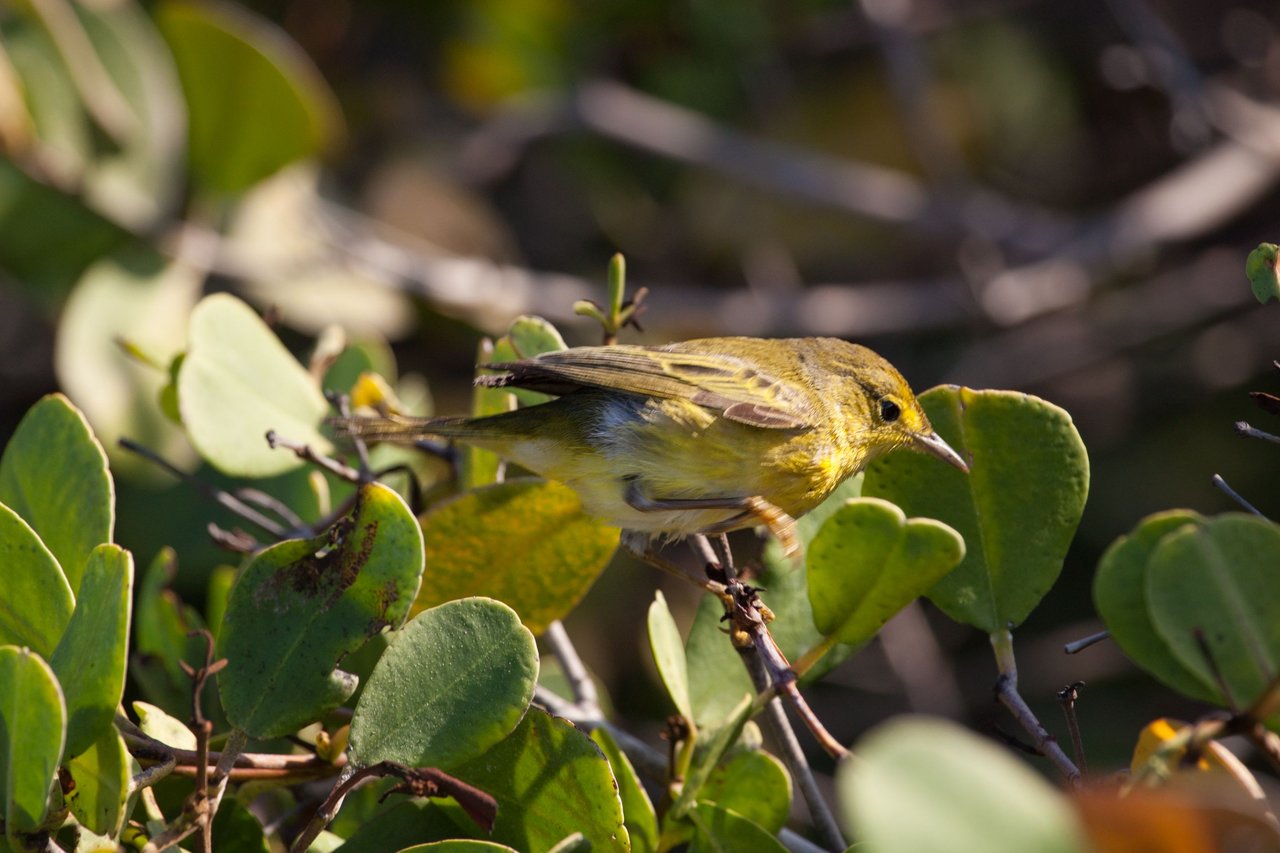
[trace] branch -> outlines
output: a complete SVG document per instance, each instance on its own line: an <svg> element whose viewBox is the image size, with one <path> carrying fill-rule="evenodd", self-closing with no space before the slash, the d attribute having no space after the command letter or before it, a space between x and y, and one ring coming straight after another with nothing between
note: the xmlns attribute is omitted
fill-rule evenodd
<svg viewBox="0 0 1280 853"><path fill-rule="evenodd" d="M1079 787L1081 783L1080 771L1034 714L1017 690L1017 668L1012 647L1012 637L1010 631L1006 630L990 635L1000 674L996 684L996 695L1024 729L1034 739L1036 746L1063 776L1072 787Z"/></svg>

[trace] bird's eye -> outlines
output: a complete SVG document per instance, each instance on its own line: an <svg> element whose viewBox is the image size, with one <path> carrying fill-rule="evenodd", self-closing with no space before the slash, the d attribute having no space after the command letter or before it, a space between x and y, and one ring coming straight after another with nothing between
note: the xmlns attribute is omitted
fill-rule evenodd
<svg viewBox="0 0 1280 853"><path fill-rule="evenodd" d="M901 414L901 410L898 404L889 398L884 398L880 400L880 413L882 420L886 423L891 423L897 420Z"/></svg>

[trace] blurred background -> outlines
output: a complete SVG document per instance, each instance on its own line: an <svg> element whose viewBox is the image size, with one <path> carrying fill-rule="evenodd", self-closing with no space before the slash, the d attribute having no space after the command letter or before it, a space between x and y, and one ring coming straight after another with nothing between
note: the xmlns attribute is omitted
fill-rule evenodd
<svg viewBox="0 0 1280 853"><path fill-rule="evenodd" d="M1092 490L1081 531L1055 590L1017 634L1024 692L1055 726L1054 692L1073 680L1089 682L1080 706L1086 748L1102 768L1123 765L1138 728L1154 716L1200 712L1127 664L1109 643L1066 658L1060 644L1098 629L1088 591L1099 554L1147 513L1180 505L1211 514L1237 506L1210 482L1215 472L1268 515L1279 512L1277 448L1233 434L1235 420L1276 428L1245 392L1280 391L1280 308L1258 305L1242 272L1247 251L1280 235L1280 9L1274 2L955 0L575 2L564 0L267 0L251 3L25 0L0 6L0 439L40 395L61 388L84 410L111 451L119 489L119 539L145 562L165 543L178 548L181 592L198 601L210 568L229 559L207 543L206 521L231 522L113 444L128 434L190 469L196 458L154 403L196 297L231 289L270 314L287 343L304 356L332 322L381 355L440 413L465 410L477 344L526 312L552 319L571 344L597 343L600 329L572 312L574 299L601 298L608 257L623 252L632 286L648 287L647 311L624 341L657 344L698 335L835 335L868 344L895 362L919 390L940 382L1027 391L1067 408L1092 456ZM868 648L814 691L846 743L874 721L913 707L990 725L994 670L985 639L925 607L898 628L898 649ZM667 712L648 667L642 624L655 573L618 560L571 619L568 628L621 709L652 732ZM930 670L929 625L949 670ZM688 617L694 597L667 587Z"/></svg>

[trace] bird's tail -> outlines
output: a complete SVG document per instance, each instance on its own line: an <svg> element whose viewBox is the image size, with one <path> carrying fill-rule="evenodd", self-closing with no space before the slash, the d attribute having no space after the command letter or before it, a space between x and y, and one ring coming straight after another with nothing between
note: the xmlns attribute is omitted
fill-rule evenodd
<svg viewBox="0 0 1280 853"><path fill-rule="evenodd" d="M327 421L336 428L337 435L371 441L383 441L401 443L409 443L434 437L447 438L479 438L485 430L476 427L477 421L466 417L443 417L421 418L394 416L370 416L366 417L335 417Z"/></svg>

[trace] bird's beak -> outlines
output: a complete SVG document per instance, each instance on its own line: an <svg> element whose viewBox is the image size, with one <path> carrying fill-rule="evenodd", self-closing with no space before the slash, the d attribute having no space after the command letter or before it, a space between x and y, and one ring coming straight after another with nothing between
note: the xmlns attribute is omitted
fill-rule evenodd
<svg viewBox="0 0 1280 853"><path fill-rule="evenodd" d="M964 473L969 473L969 466L961 456L935 432L931 431L927 433L919 433L914 436L914 446L918 449L928 453L952 465Z"/></svg>

